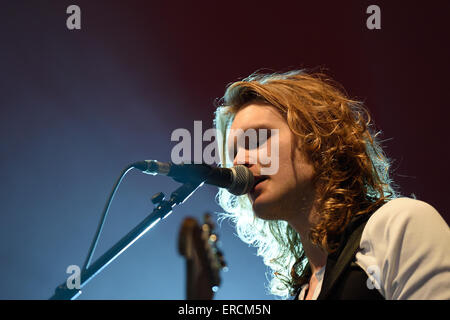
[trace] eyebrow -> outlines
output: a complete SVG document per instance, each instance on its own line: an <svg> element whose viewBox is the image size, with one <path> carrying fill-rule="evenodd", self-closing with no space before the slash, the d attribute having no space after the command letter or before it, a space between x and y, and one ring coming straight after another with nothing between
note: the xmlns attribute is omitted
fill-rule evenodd
<svg viewBox="0 0 450 320"><path fill-rule="evenodd" d="M245 132L250 129L256 129L254 130L263 129L268 129L266 130L277 129L275 128L274 128L268 124L264 122L259 124L248 126L249 127L237 128L233 129L233 130L237 130L241 129L244 133ZM231 129L231 125L229 129L228 131L230 131Z"/></svg>

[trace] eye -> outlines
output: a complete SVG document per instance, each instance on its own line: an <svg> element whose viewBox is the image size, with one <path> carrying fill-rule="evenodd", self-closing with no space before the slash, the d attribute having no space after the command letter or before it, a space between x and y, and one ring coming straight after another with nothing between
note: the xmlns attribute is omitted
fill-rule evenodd
<svg viewBox="0 0 450 320"><path fill-rule="evenodd" d="M261 146L265 144L271 137L272 130L265 127L253 128L248 129L244 132L242 132L242 135L232 137L234 141L228 141L228 155L233 161L236 157L240 147L246 150L250 150L257 149Z"/></svg>
<svg viewBox="0 0 450 320"><path fill-rule="evenodd" d="M265 144L270 138L271 136L271 130L269 129L263 128L256 131L258 132L258 136L257 143L258 147Z"/></svg>

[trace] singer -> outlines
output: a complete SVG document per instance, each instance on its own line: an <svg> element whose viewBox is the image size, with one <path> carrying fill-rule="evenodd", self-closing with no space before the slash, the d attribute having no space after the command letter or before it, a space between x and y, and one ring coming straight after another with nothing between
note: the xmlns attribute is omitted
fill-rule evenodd
<svg viewBox="0 0 450 320"><path fill-rule="evenodd" d="M252 190L246 195L236 196L221 188L218 195L219 202L236 226L237 232L242 240L257 247L258 253L271 269L269 288L272 294L301 300L320 299L450 299L450 232L447 224L432 206L419 200L401 196L390 177L390 162L383 150L368 112L362 103L350 99L339 85L323 74L293 71L279 74L254 74L243 80L229 85L216 110L214 123L217 130L221 165L228 168L242 161L254 175L255 181ZM278 129L279 152L277 173L262 176L261 169L269 165L253 160L254 148L268 147L269 136L263 146L250 147L246 144L235 145L235 139L229 139L228 132L234 129Z"/></svg>

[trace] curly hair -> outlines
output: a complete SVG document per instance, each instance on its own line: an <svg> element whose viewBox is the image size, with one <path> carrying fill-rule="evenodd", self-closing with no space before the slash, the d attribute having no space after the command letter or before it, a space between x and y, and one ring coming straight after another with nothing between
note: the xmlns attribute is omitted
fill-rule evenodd
<svg viewBox="0 0 450 320"><path fill-rule="evenodd" d="M309 73L302 69L288 72L268 74L255 73L240 81L228 85L224 97L220 99L215 115L214 124L218 133L217 139L222 167L229 167L233 165L226 152L226 136L236 113L245 105L252 102L260 102L274 106L283 116L296 139L300 139L303 151L313 165L316 173L315 182L318 192L315 205L320 213L319 222L310 228L309 237L312 243L321 247L330 253L337 249L341 235L351 220L356 216L370 213L386 202L398 196L389 174L390 162L383 151L369 113L362 103L349 98L342 87L323 73ZM235 223L238 236L245 242L257 247L257 254L263 257L265 264L272 269L269 275L269 289L272 294L286 298L308 280L311 272L301 242L300 236L286 221L274 220L262 220L254 215L247 195L236 197L222 188L217 195L217 201L227 213L222 213L221 218L230 218Z"/></svg>

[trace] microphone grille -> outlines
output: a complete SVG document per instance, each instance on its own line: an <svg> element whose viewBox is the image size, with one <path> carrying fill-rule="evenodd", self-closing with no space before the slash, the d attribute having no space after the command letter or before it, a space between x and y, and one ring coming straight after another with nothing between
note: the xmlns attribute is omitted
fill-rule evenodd
<svg viewBox="0 0 450 320"><path fill-rule="evenodd" d="M228 189L229 192L235 195L243 195L249 192L253 186L254 182L254 178L252 173L246 166L242 165L238 165L231 168L233 175L233 181L231 185Z"/></svg>

